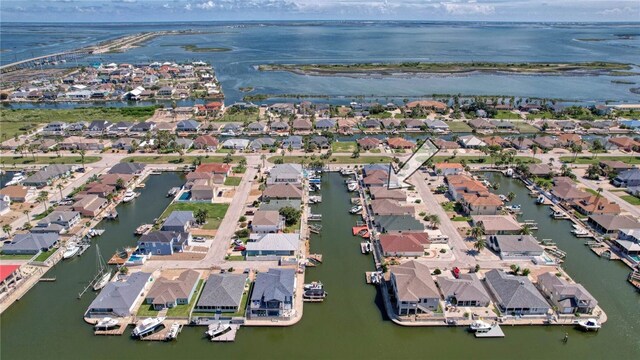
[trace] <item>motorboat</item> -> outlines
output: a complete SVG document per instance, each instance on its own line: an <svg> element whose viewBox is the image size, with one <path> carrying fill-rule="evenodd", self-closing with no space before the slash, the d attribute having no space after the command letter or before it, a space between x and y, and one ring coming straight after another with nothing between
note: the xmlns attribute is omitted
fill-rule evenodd
<svg viewBox="0 0 640 360"><path fill-rule="evenodd" d="M113 220L117 219L118 215L117 211L115 209L110 213L106 215L108 216L104 217L108 220Z"/></svg>
<svg viewBox="0 0 640 360"><path fill-rule="evenodd" d="M172 324L166 336L166 340L172 340L176 339L180 330L181 325L179 323L175 323L173 324Z"/></svg>
<svg viewBox="0 0 640 360"><path fill-rule="evenodd" d="M358 186L356 182L351 182L347 184L347 186L348 190L352 192L357 190Z"/></svg>
<svg viewBox="0 0 640 360"><path fill-rule="evenodd" d="M204 333L207 335L212 339L213 339L222 335L230 331L231 329L231 325L227 323L223 324L221 323L217 323L219 324L210 324L207 331Z"/></svg>
<svg viewBox="0 0 640 360"><path fill-rule="evenodd" d="M572 226L574 227L572 231L571 232L577 237L586 237L590 236L589 232L585 229L575 224Z"/></svg>
<svg viewBox="0 0 640 360"><path fill-rule="evenodd" d="M5 186L9 186L16 185L20 183L25 180L25 176L22 172L18 172L13 175L12 179L8 181L5 185Z"/></svg>
<svg viewBox="0 0 640 360"><path fill-rule="evenodd" d="M556 211L558 210L554 211L553 211L551 215L554 219L567 219L570 217L561 211Z"/></svg>
<svg viewBox="0 0 640 360"><path fill-rule="evenodd" d="M489 331L492 327L492 325L481 320L476 320L470 325L469 329L473 332L485 332Z"/></svg>
<svg viewBox="0 0 640 360"><path fill-rule="evenodd" d="M325 298L327 294L325 290L323 289L311 289L304 291L303 296L304 298L309 299L321 299Z"/></svg>
<svg viewBox="0 0 640 360"><path fill-rule="evenodd" d="M500 200L504 202L508 201L508 199L505 195L501 194L499 194L499 196Z"/></svg>
<svg viewBox="0 0 640 360"><path fill-rule="evenodd" d="M356 175L356 171L352 169L342 169L340 172L342 176Z"/></svg>
<svg viewBox="0 0 640 360"><path fill-rule="evenodd" d="M582 329L586 331L598 331L601 327L597 320L593 318L588 318L590 319L583 320L579 320L575 321L575 324Z"/></svg>
<svg viewBox="0 0 640 360"><path fill-rule="evenodd" d="M323 289L323 286L322 282L314 282L316 281L307 284L304 284L304 289L305 291L315 289Z"/></svg>
<svg viewBox="0 0 640 360"><path fill-rule="evenodd" d="M118 320L114 319L110 317L105 317L101 319L93 326L97 330L105 330L113 328L119 325Z"/></svg>
<svg viewBox="0 0 640 360"><path fill-rule="evenodd" d="M63 254L63 259L69 259L75 256L80 250L80 246L73 242L68 244L64 253Z"/></svg>
<svg viewBox="0 0 640 360"><path fill-rule="evenodd" d="M167 194L167 197L171 197L176 195L180 189L179 187L174 187L170 189Z"/></svg>
<svg viewBox="0 0 640 360"><path fill-rule="evenodd" d="M536 202L538 204L544 204L546 200L544 195L541 194L537 197Z"/></svg>
<svg viewBox="0 0 640 360"><path fill-rule="evenodd" d="M132 336L137 337L142 337L152 332L160 326L165 319L164 317L154 317L150 318L147 318L137 323L137 324L132 333Z"/></svg>
<svg viewBox="0 0 640 360"><path fill-rule="evenodd" d="M348 211L352 214L356 214L362 211L363 208L362 205L357 205L353 207Z"/></svg>
<svg viewBox="0 0 640 360"><path fill-rule="evenodd" d="M131 190L127 190L124 195L123 200L123 202L127 203L135 199L137 195L134 191Z"/></svg>
<svg viewBox="0 0 640 360"><path fill-rule="evenodd" d="M511 177L514 175L514 170L511 168L507 168L505 172L506 176Z"/></svg>

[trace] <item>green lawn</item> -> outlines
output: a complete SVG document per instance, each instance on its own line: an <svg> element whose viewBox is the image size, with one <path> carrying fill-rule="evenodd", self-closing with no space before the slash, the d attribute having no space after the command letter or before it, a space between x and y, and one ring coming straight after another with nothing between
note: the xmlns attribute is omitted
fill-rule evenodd
<svg viewBox="0 0 640 360"><path fill-rule="evenodd" d="M245 316L248 299L250 294L253 287L253 283L252 283L247 291L244 292L241 301L240 306L238 312L231 314L232 317L243 317Z"/></svg>
<svg viewBox="0 0 640 360"><path fill-rule="evenodd" d="M158 315L159 311L154 310L152 305L143 303L144 304L141 304L138 310L137 315L139 317L155 317Z"/></svg>
<svg viewBox="0 0 640 360"><path fill-rule="evenodd" d="M5 164L11 165L22 164L82 164L82 160L80 156L66 156L62 157L54 156L40 156L36 155L35 159L30 156L23 156L25 157L17 156L8 157L4 156L0 157L0 163ZM102 159L98 156L85 156L84 163L87 164L94 163Z"/></svg>
<svg viewBox="0 0 640 360"><path fill-rule="evenodd" d="M41 252L34 260L34 261L39 262L43 262L47 260L50 256L58 250L57 248L54 248L46 252Z"/></svg>
<svg viewBox="0 0 640 360"><path fill-rule="evenodd" d="M455 211L455 202L453 201L447 201L449 202L444 202L440 204L444 210L450 212Z"/></svg>
<svg viewBox="0 0 640 360"><path fill-rule="evenodd" d="M471 132L472 128L467 124L462 121L450 121L446 123L449 127L450 131L455 133L466 132Z"/></svg>
<svg viewBox="0 0 640 360"><path fill-rule="evenodd" d="M498 110L496 116L495 114L494 119L501 119L505 120L512 119L519 119L520 117L519 115L507 110Z"/></svg>
<svg viewBox="0 0 640 360"><path fill-rule="evenodd" d="M525 117L530 120L539 119L560 119L564 117L561 115L557 115L549 111L544 111L546 112L541 112L529 114Z"/></svg>
<svg viewBox="0 0 640 360"><path fill-rule="evenodd" d="M619 196L619 197L627 202L632 205L639 206L640 206L640 198L637 197L632 195L621 195L623 196Z"/></svg>
<svg viewBox="0 0 640 360"><path fill-rule="evenodd" d="M194 211L198 209L204 209L208 210L207 221L202 227L204 229L217 229L224 217L229 207L229 204L210 203L184 202L175 202L169 205L159 218L159 222L161 222L173 211Z"/></svg>
<svg viewBox="0 0 640 360"><path fill-rule="evenodd" d="M233 255L226 257L226 260L231 261L244 261L245 259L245 257L241 255Z"/></svg>
<svg viewBox="0 0 640 360"><path fill-rule="evenodd" d="M2 129L0 137L3 141L12 136L23 134L40 126L46 123L57 121L71 122L86 121L91 121L97 119L102 119L110 121L140 121L148 119L154 114L156 106L145 106L143 107L98 107L67 109L0 109L0 128Z"/></svg>
<svg viewBox="0 0 640 360"><path fill-rule="evenodd" d="M456 216L452 218L452 221L465 222L471 221L471 219L470 217L460 216Z"/></svg>
<svg viewBox="0 0 640 360"><path fill-rule="evenodd" d="M149 164L178 163L183 163L187 165L192 164L193 161L199 158L202 163L222 163L226 157L222 156L183 156L180 162L180 156L176 155L167 156L153 155L140 155L138 156L133 156L127 157L122 159L121 162L137 162ZM242 159L246 158L242 156L232 156L232 162L235 163L239 162Z"/></svg>
<svg viewBox="0 0 640 360"><path fill-rule="evenodd" d="M272 162L278 159L283 159L285 163L300 163L303 161L308 164L310 162L316 160L320 160L327 164L365 164L382 163L386 163L390 162L392 158L386 155L380 155L378 156L361 156L357 158L352 158L349 156L333 156L328 160L324 160L320 159L317 156L313 158L308 156L289 156L283 157L279 156L275 156L268 158L268 162Z"/></svg>
<svg viewBox="0 0 640 360"><path fill-rule="evenodd" d="M168 317L181 317L188 318L190 313L192 309L198 301L200 292L202 288L204 281L203 279L200 279L198 283L195 291L192 297L190 302L187 304L180 304L170 309L168 309L167 314Z"/></svg>
<svg viewBox="0 0 640 360"><path fill-rule="evenodd" d="M258 113L238 112L233 114L225 113L220 119L216 119L215 121L226 122L239 122L243 123L247 121L249 122L253 122L258 120L259 115Z"/></svg>
<svg viewBox="0 0 640 360"><path fill-rule="evenodd" d="M455 162L459 162L464 159L468 164L491 164L495 162L496 158L491 158L487 156L457 156L453 158L450 156L434 156L432 161L435 163L440 162L446 161L451 163ZM519 160L523 163L539 163L542 161L528 156L516 156L515 159Z"/></svg>
<svg viewBox="0 0 640 360"><path fill-rule="evenodd" d="M539 132L539 130L530 124L523 121L514 121L513 123L519 131L521 133L535 133Z"/></svg>
<svg viewBox="0 0 640 360"><path fill-rule="evenodd" d="M589 193L593 195L598 195L598 192L597 191L590 188L585 188L584 190Z"/></svg>
<svg viewBox="0 0 640 360"><path fill-rule="evenodd" d="M301 226L301 222L299 218L298 221L292 225L290 226L286 226L284 230L285 233L293 233L297 230L299 230Z"/></svg>
<svg viewBox="0 0 640 360"><path fill-rule="evenodd" d="M34 255L32 254L4 254L0 253L0 260L28 260L34 257Z"/></svg>
<svg viewBox="0 0 640 360"><path fill-rule="evenodd" d="M358 144L354 141L350 141L338 142L336 141L331 144L331 148L333 153L351 153L356 149L357 145Z"/></svg>
<svg viewBox="0 0 640 360"><path fill-rule="evenodd" d="M629 164L640 164L640 156L598 156L594 157L588 156L579 156L574 160L574 156L564 156L559 158L561 162L580 164L596 164L601 161L608 160L617 160Z"/></svg>
<svg viewBox="0 0 640 360"><path fill-rule="evenodd" d="M238 186L240 183L242 179L242 177L227 177L225 180L224 185L229 186Z"/></svg>

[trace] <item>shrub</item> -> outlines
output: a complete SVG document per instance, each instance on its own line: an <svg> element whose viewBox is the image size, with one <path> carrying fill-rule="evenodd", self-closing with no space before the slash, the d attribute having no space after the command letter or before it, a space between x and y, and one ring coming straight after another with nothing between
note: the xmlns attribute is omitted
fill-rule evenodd
<svg viewBox="0 0 640 360"><path fill-rule="evenodd" d="M438 268L436 268L433 273L435 274L433 275L439 275L443 272Z"/></svg>
<svg viewBox="0 0 640 360"><path fill-rule="evenodd" d="M447 250L443 248L442 249L441 248L439 252L443 254L446 253Z"/></svg>

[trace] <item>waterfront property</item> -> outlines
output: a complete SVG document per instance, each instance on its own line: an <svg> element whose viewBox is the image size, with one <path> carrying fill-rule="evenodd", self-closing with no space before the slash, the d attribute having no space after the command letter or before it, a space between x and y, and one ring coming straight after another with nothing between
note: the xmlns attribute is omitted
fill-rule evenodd
<svg viewBox="0 0 640 360"><path fill-rule="evenodd" d="M510 215L474 215L472 218L472 222L474 226L480 226L483 230L484 235L513 235L518 234L522 227L514 217Z"/></svg>
<svg viewBox="0 0 640 360"><path fill-rule="evenodd" d="M296 252L301 248L300 234L272 233L266 234L251 234L250 240L246 244L246 248L245 252L246 260L278 260L282 257L289 256L294 256Z"/></svg>
<svg viewBox="0 0 640 360"><path fill-rule="evenodd" d="M503 315L546 315L551 311L551 307L540 293L526 276L518 276L508 274L501 270L496 269L492 269L485 274L485 282L488 288L496 300L496 304Z"/></svg>
<svg viewBox="0 0 640 360"><path fill-rule="evenodd" d="M144 254L165 255L171 255L176 252L182 252L189 244L191 240L191 234L187 232L161 231L153 231L149 233L142 235L137 242L139 252Z"/></svg>
<svg viewBox="0 0 640 360"><path fill-rule="evenodd" d="M247 315L250 318L272 317L281 318L290 318L293 314L294 301L296 284L295 270L288 268L272 268L265 272L261 272L257 274L251 294L249 307Z"/></svg>
<svg viewBox="0 0 640 360"><path fill-rule="evenodd" d="M51 250L54 246L58 244L59 236L57 233L28 233L24 234L16 234L10 243L5 244L2 248L2 253L5 254L15 255L22 254L33 254L33 255Z"/></svg>
<svg viewBox="0 0 640 360"><path fill-rule="evenodd" d="M628 215L606 214L601 215L591 215L588 220L588 224L592 226L596 230L601 233L609 236L615 238L621 229L640 229L640 222L633 217Z"/></svg>
<svg viewBox="0 0 640 360"><path fill-rule="evenodd" d="M198 301L195 306L194 311L199 312L226 313L237 313L241 311L242 300L248 278L246 274L236 274L232 273L216 274L212 273L207 280Z"/></svg>
<svg viewBox="0 0 640 360"><path fill-rule="evenodd" d="M12 186L7 186L0 189L0 197L4 198L8 196L11 202L28 202L36 198L36 191L32 188L19 185L10 185Z"/></svg>
<svg viewBox="0 0 640 360"><path fill-rule="evenodd" d="M176 232L187 233L195 223L195 219L192 211L172 211L169 215L165 220L163 224L161 230L163 231Z"/></svg>
<svg viewBox="0 0 640 360"><path fill-rule="evenodd" d="M197 287L200 275L197 271L191 270L184 270L176 279L169 279L165 277L158 277L145 297L145 303L150 305L156 310L161 310L165 308L172 308L178 305L184 305L188 304L193 295Z"/></svg>
<svg viewBox="0 0 640 360"><path fill-rule="evenodd" d="M141 296L152 284L152 274L143 272L137 272L123 278L119 275L121 278L117 281L110 282L106 285L95 299L90 304L85 314L86 317L101 317L108 316L125 317L133 314Z"/></svg>
<svg viewBox="0 0 640 360"><path fill-rule="evenodd" d="M542 256L544 249L539 245L537 240L531 235L489 235L487 245L498 254L502 260L513 259L532 259L538 256Z"/></svg>
<svg viewBox="0 0 640 360"><path fill-rule="evenodd" d="M44 233L54 233L61 234L66 232L81 220L80 213L75 211L53 211L48 215L41 219L31 230L31 232Z"/></svg>
<svg viewBox="0 0 640 360"><path fill-rule="evenodd" d="M618 237L615 242L618 247L623 253L632 258L635 263L640 263L640 229L634 228L630 229L619 229Z"/></svg>
<svg viewBox="0 0 640 360"><path fill-rule="evenodd" d="M1 300L2 294L6 293L12 288L16 286L18 281L22 279L23 275L19 265L10 264L6 265L4 264L0 266L0 298Z"/></svg>
<svg viewBox="0 0 640 360"><path fill-rule="evenodd" d="M406 233L388 234L384 234L380 235L379 240L383 255L386 257L392 256L409 257L418 257L424 255L426 249L430 246L431 242L427 233L419 232L404 232Z"/></svg>
<svg viewBox="0 0 640 360"><path fill-rule="evenodd" d="M108 172L108 174L133 175L140 175L144 170L146 168L146 164L139 163L123 162L124 163L119 163L113 166Z"/></svg>
<svg viewBox="0 0 640 360"><path fill-rule="evenodd" d="M469 274L460 274L458 278L453 278L446 276L439 276L437 279L438 286L445 300L455 306L484 307L488 306L491 300L489 295L485 289L482 283L476 274L471 273Z"/></svg>
<svg viewBox="0 0 640 360"><path fill-rule="evenodd" d="M108 201L104 198L102 198L97 195L90 195L88 194L83 196L71 206L73 210L79 212L82 216L89 217L94 217L100 213L108 205Z"/></svg>
<svg viewBox="0 0 640 360"><path fill-rule="evenodd" d="M427 266L413 260L400 265L395 265L390 268L390 280L396 301L396 310L398 315L409 315L423 313L431 313L437 310L439 306L440 296L436 284L431 276L431 272Z"/></svg>
<svg viewBox="0 0 640 360"><path fill-rule="evenodd" d="M287 183L282 184L276 184L268 186L265 189L262 193L262 200L267 201L274 199L283 199L287 200L294 199L302 199L303 194L301 188L295 185Z"/></svg>
<svg viewBox="0 0 640 360"><path fill-rule="evenodd" d="M408 215L390 215L386 216L377 216L374 220L374 224L378 230L382 233L395 233L422 231L425 229L424 224L412 216Z"/></svg>
<svg viewBox="0 0 640 360"><path fill-rule="evenodd" d="M558 313L565 314L572 314L576 313L585 314L591 314L597 305L596 299L580 284L574 283L570 283L562 277L550 272L546 272L538 276L537 281L538 286L542 293L547 297L557 310Z"/></svg>
<svg viewBox="0 0 640 360"><path fill-rule="evenodd" d="M280 184L278 183L300 184L302 183L303 175L302 166L299 164L278 164L269 170L269 174L266 181L266 185Z"/></svg>
<svg viewBox="0 0 640 360"><path fill-rule="evenodd" d="M277 210L260 210L256 211L252 220L251 221L251 231L255 233L276 233L280 231L284 230L285 224L284 217L281 216Z"/></svg>
<svg viewBox="0 0 640 360"><path fill-rule="evenodd" d="M31 186L40 188L52 184L56 179L61 178L67 177L71 174L73 167L69 165L65 165L53 164L54 165L49 165L33 174L23 181L23 185L27 186Z"/></svg>

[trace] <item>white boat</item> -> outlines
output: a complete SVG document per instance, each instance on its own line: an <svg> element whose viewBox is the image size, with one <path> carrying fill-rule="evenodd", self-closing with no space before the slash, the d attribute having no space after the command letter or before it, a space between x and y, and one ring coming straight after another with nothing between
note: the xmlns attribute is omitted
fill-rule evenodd
<svg viewBox="0 0 640 360"><path fill-rule="evenodd" d="M76 243L69 243L64 253L63 254L63 259L69 259L73 257L79 252L80 248Z"/></svg>
<svg viewBox="0 0 640 360"><path fill-rule="evenodd" d="M553 211L551 215L554 219L567 219L569 218L568 215L567 215L561 211Z"/></svg>
<svg viewBox="0 0 640 360"><path fill-rule="evenodd" d="M106 272L94 283L93 288L94 291L97 291L105 287L108 283L111 278L112 273L110 271Z"/></svg>
<svg viewBox="0 0 640 360"><path fill-rule="evenodd" d="M485 332L489 331L492 327L492 325L481 320L476 320L470 325L469 329L473 332Z"/></svg>
<svg viewBox="0 0 640 360"><path fill-rule="evenodd" d="M355 170L351 169L342 169L340 172L342 176L354 175L356 174Z"/></svg>
<svg viewBox="0 0 640 360"><path fill-rule="evenodd" d="M307 284L304 284L304 290L319 289L323 289L323 285L322 282L314 282L316 281Z"/></svg>
<svg viewBox="0 0 640 360"><path fill-rule="evenodd" d="M154 317L152 318L147 318L139 322L134 329L132 333L133 337L141 337L150 333L160 326L165 319L164 317Z"/></svg>
<svg viewBox="0 0 640 360"><path fill-rule="evenodd" d="M96 330L100 329L105 330L116 327L118 324L118 320L108 317L104 317L96 323L94 327Z"/></svg>
<svg viewBox="0 0 640 360"><path fill-rule="evenodd" d="M598 331L601 327L597 320L593 318L588 318L590 319L583 320L579 320L575 321L575 324L579 327L587 331Z"/></svg>
<svg viewBox="0 0 640 360"><path fill-rule="evenodd" d="M352 214L356 214L362 211L363 207L361 205L357 205L353 207L348 211Z"/></svg>
<svg viewBox="0 0 640 360"><path fill-rule="evenodd" d="M505 195L501 194L499 194L499 196L500 200L504 202L508 201L507 197Z"/></svg>
<svg viewBox="0 0 640 360"><path fill-rule="evenodd" d="M134 191L130 190L127 190L124 195L123 200L123 202L127 203L133 200L134 200L137 195Z"/></svg>
<svg viewBox="0 0 640 360"><path fill-rule="evenodd" d="M585 229L579 226L574 224L574 228L571 232L577 237L586 237L590 236L589 232Z"/></svg>
<svg viewBox="0 0 640 360"><path fill-rule="evenodd" d="M97 291L105 287L108 283L111 278L112 272L108 268L100 252L99 246L96 243L97 260L96 258L97 263L97 267L98 271L92 283L93 290Z"/></svg>
<svg viewBox="0 0 640 360"><path fill-rule="evenodd" d="M16 185L22 182L25 178L24 174L20 172L18 172L13 175L12 179L5 184L5 186L9 186Z"/></svg>
<svg viewBox="0 0 640 360"><path fill-rule="evenodd" d="M347 186L348 190L352 192L357 190L358 186L356 182L351 182L353 183L348 183Z"/></svg>
<svg viewBox="0 0 640 360"><path fill-rule="evenodd" d="M512 177L514 174L514 170L512 168L508 168L505 173L507 175L505 176Z"/></svg>
<svg viewBox="0 0 640 360"><path fill-rule="evenodd" d="M212 339L220 336L231 330L231 325L229 324L225 324L219 323L217 324L213 324L209 325L208 330L204 333L207 335Z"/></svg>
<svg viewBox="0 0 640 360"><path fill-rule="evenodd" d="M172 324L166 336L166 340L171 340L176 339L180 330L181 325L179 323L175 323L173 324Z"/></svg>
<svg viewBox="0 0 640 360"><path fill-rule="evenodd" d="M543 196L542 194L537 197L536 202L538 204L544 204L546 200L544 194Z"/></svg>

